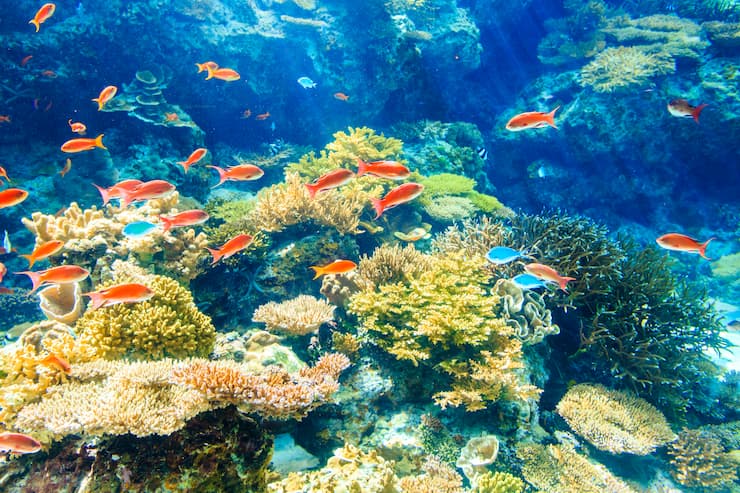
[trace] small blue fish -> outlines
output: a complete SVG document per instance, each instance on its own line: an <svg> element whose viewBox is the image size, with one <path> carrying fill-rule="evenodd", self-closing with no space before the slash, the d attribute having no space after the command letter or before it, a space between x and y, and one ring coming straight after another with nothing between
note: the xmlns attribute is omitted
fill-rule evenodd
<svg viewBox="0 0 740 493"><path fill-rule="evenodd" d="M7 253L11 253L12 249L12 245L7 231L5 229L4 234L2 246L6 254Z"/></svg>
<svg viewBox="0 0 740 493"><path fill-rule="evenodd" d="M152 232L160 226L146 221L139 221L130 223L123 228L123 234L128 237L133 238L139 238L143 237Z"/></svg>
<svg viewBox="0 0 740 493"><path fill-rule="evenodd" d="M500 246L492 248L486 255L486 259L492 263L498 265L507 264L525 255L522 252L508 247Z"/></svg>
<svg viewBox="0 0 740 493"><path fill-rule="evenodd" d="M722 318L727 328L734 329L740 329L740 309L735 311L730 312L722 314Z"/></svg>
<svg viewBox="0 0 740 493"><path fill-rule="evenodd" d="M315 88L317 85L313 80L308 77L303 76L303 77L298 78L297 81L304 89Z"/></svg>
<svg viewBox="0 0 740 493"><path fill-rule="evenodd" d="M536 289L547 286L547 283L530 274L520 274L511 279L517 286L524 290Z"/></svg>

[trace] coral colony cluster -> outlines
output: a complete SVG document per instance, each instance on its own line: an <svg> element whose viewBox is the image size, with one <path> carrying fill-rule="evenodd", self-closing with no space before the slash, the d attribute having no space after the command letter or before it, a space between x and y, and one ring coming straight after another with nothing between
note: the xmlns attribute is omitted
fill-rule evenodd
<svg viewBox="0 0 740 493"><path fill-rule="evenodd" d="M126 122L106 143L72 165L84 178L20 171L14 178L31 190L30 209L0 209L3 230L12 218L16 250L30 251L55 242L61 246L28 269L30 278L46 267L76 266L88 274L81 280L27 284L19 275L0 296L0 326L7 342L0 350L0 490L12 492L155 492L478 493L731 492L740 489L740 377L717 360L738 320L723 318L707 292L740 293L740 254L729 252L703 269L691 270L640 236L612 235L602 221L551 209L533 215L515 210L528 198L555 208L571 190L574 205L640 192L648 202L661 201L680 184L678 170L646 171L641 189L597 192L559 167L524 157L514 131L499 139L498 160L511 168L488 173L485 137L473 123L424 120L399 122L383 131L341 124L320 151L276 140L249 156L223 141L206 150L201 109L185 103L188 89L176 89L177 70L138 67L99 114ZM537 52L542 63L563 71L544 74L523 91L519 102L544 101L570 107L561 129L575 163L627 147L623 137L635 131L624 115L629 105L615 96L651 98L688 64L702 74L691 96L712 94L729 119L740 113L737 90L712 78L731 69L728 54L740 46L739 30L726 2L671 2L685 16L659 11L666 2L625 2L624 11L601 1L564 1L563 17L549 20ZM358 14L314 0L249 1L237 9L212 0L182 2L182 17L199 22L172 55L188 58L200 38L225 58L257 61L304 38L323 82L302 77L300 91L317 91L340 80L331 70L345 62L346 87L333 95L332 104L359 104L361 119L373 120L386 103L424 95L404 92L406 73L381 85L351 77L359 69L336 54L361 48L366 63L420 70L423 62L438 61L439 98L450 98L443 87L481 66L480 17L494 17L498 2L467 9L450 0L395 0L367 3L368 34L339 27ZM110 188L99 187L103 204L89 181L109 184L130 178L169 180L178 190L129 204L128 191L109 201ZM57 47L82 32L108 46L116 29L79 14L53 33ZM138 30L161 2L112 2L94 16L113 12ZM256 108L235 113L251 123L274 121L281 109ZM144 287L139 299L103 299L120 285ZM174 160L182 148L203 150L214 164ZM26 95L3 79L0 98L6 106ZM25 261L9 245L0 260L22 272ZM255 94L268 94L270 82L255 75L246 83ZM665 149L649 145L644 160L667 162ZM365 36L388 36L394 43L381 50ZM203 219L175 225L172 218L195 212ZM241 56L238 37L259 40ZM3 33L9 51L20 49L21 41ZM52 153L40 143L26 160ZM260 167L249 179L235 177L248 166ZM303 107L290 125L308 125ZM176 20L162 17L165 39ZM392 202L405 184L415 193ZM711 282L699 283L695 273L715 274ZM255 181L213 186L217 171L221 181ZM528 148L534 152L554 137L545 137ZM620 116L594 109L617 105ZM339 169L345 179L324 187ZM592 129L587 139L573 129ZM61 65L60 79L74 68ZM540 186L548 178L561 186Z"/></svg>

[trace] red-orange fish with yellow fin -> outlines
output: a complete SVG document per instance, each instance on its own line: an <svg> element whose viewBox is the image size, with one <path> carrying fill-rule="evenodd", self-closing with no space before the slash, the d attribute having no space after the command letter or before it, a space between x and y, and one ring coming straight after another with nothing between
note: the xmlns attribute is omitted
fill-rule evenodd
<svg viewBox="0 0 740 493"><path fill-rule="evenodd" d="M548 126L558 129L554 122L554 115L561 106L558 106L548 113L542 112L529 112L521 113L511 118L506 125L506 129L510 131L520 131L535 128L542 128Z"/></svg>
<svg viewBox="0 0 740 493"><path fill-rule="evenodd" d="M37 11L33 19L30 20L29 23L35 25L35 31L39 33L40 25L46 21L54 14L56 7L54 3L46 3Z"/></svg>
<svg viewBox="0 0 740 493"><path fill-rule="evenodd" d="M30 279L33 285L31 293L35 291L41 286L45 284L65 284L78 282L86 279L89 275L89 271L81 267L74 265L63 265L48 269L34 272L28 271L17 272L18 275L27 275Z"/></svg>
<svg viewBox="0 0 740 493"><path fill-rule="evenodd" d="M253 236L246 234L240 234L227 241L224 245L217 249L207 248L213 257L212 265L216 264L220 259L229 257L247 248L253 242Z"/></svg>
<svg viewBox="0 0 740 493"><path fill-rule="evenodd" d="M698 253L703 259L712 260L704 254L709 243L716 238L711 238L706 241L701 243L695 239L683 234L677 233L668 233L656 239L657 244L663 248L670 250L691 253Z"/></svg>

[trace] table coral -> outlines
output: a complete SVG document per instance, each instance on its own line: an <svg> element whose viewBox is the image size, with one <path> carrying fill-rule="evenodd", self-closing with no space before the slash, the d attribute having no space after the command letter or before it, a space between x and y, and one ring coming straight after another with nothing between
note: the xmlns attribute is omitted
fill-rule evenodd
<svg viewBox="0 0 740 493"><path fill-rule="evenodd" d="M663 53L648 53L641 48L632 46L628 47L619 46L606 49L598 54L593 60L582 68L580 74L580 85L588 86L599 92L611 92L645 84L653 77L673 73L675 69L675 62L670 56Z"/></svg>
<svg viewBox="0 0 740 493"><path fill-rule="evenodd" d="M568 423L574 431L598 448L615 454L628 453L639 455L651 454L657 448L673 440L675 436L662 413L646 401L623 392L607 389L601 385L589 384L580 384L570 388L557 405L557 411Z"/></svg>
<svg viewBox="0 0 740 493"><path fill-rule="evenodd" d="M324 300L320 300L310 295L301 295L296 298L279 303L270 302L257 308L253 316L253 321L265 323L268 331L272 331L291 336L301 336L317 331L322 324L333 320L335 307Z"/></svg>
<svg viewBox="0 0 740 493"><path fill-rule="evenodd" d="M165 357L207 356L212 350L215 339L215 330L209 318L198 310L189 291L174 280L163 276L147 274L144 270L118 260L113 267L113 280L96 287L97 289L128 282L144 283L155 293L152 299L140 303L115 305L86 312L77 322L76 329L79 335L79 343L98 358L113 359L124 357L139 359L159 359Z"/></svg>

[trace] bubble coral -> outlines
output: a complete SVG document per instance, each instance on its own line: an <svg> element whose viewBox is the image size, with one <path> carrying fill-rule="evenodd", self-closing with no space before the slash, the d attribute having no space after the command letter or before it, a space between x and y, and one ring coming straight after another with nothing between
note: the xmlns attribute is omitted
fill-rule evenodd
<svg viewBox="0 0 740 493"><path fill-rule="evenodd" d="M579 384L570 388L557 405L557 411L568 423L574 431L598 448L615 454L628 453L639 455L646 455L675 438L663 414L645 400L620 391L610 390L600 385L592 384Z"/></svg>
<svg viewBox="0 0 740 493"><path fill-rule="evenodd" d="M265 322L267 330L290 336L302 336L317 331L321 324L333 320L335 307L324 300L320 300L310 295L301 295L295 298L280 303L270 302L257 308L253 315L253 322Z"/></svg>
<svg viewBox="0 0 740 493"><path fill-rule="evenodd" d="M113 359L125 357L136 359L160 359L166 357L183 358L197 356L205 357L212 351L215 340L215 330L209 318L198 310L189 291L174 280L163 276L147 274L144 270L126 262L116 261L113 266L113 280L105 282L96 289L127 282L138 282L146 285L156 294L149 300L144 302L109 306L86 312L77 322L76 327L79 337L79 345L85 348L96 358Z"/></svg>

